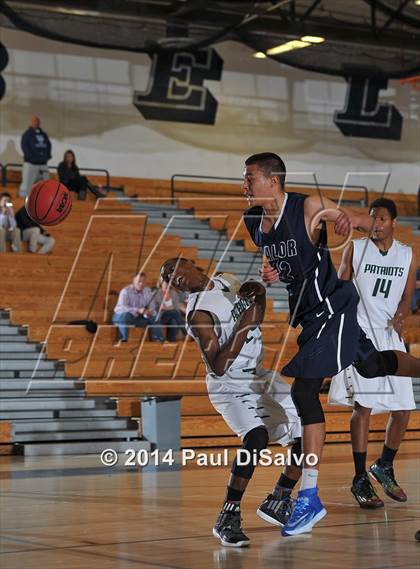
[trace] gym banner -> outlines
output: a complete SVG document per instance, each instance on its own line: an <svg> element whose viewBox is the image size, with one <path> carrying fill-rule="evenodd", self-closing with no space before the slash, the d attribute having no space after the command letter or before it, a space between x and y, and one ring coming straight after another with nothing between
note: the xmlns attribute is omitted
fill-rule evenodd
<svg viewBox="0 0 420 569"><path fill-rule="evenodd" d="M145 92L134 91L133 103L145 119L178 122L195 123L213 125L215 121L218 103L208 88L203 85L205 80L221 80L223 61L212 47L189 53L184 52L176 53L157 53L152 58L152 67L148 87Z"/></svg>
<svg viewBox="0 0 420 569"><path fill-rule="evenodd" d="M341 132L346 136L379 139L400 140L401 136L403 117L393 104L379 102L379 91L387 88L388 80L380 78L349 77L345 79L348 81L346 100L344 110L334 112L334 122Z"/></svg>

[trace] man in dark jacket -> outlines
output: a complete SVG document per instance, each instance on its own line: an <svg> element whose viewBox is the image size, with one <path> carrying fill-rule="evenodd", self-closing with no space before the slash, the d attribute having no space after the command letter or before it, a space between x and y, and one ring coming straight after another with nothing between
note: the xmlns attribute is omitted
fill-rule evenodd
<svg viewBox="0 0 420 569"><path fill-rule="evenodd" d="M21 140L21 145L24 161L22 173L22 182L20 188L20 196L26 197L31 189L32 185L41 179L49 179L47 163L51 156L51 144L48 136L40 127L40 118L34 115L31 119L31 123L27 130L23 133Z"/></svg>
<svg viewBox="0 0 420 569"><path fill-rule="evenodd" d="M44 230L41 226L31 219L24 206L19 209L15 215L17 225L21 232L22 236L22 241L29 241L28 251L32 253L36 253L38 244L42 245L38 252L40 254L45 254L50 252L53 248L55 244L55 239L47 233Z"/></svg>

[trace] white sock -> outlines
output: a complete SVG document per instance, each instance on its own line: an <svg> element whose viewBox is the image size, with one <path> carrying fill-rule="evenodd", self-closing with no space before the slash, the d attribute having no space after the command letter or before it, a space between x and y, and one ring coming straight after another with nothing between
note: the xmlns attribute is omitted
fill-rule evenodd
<svg viewBox="0 0 420 569"><path fill-rule="evenodd" d="M317 487L318 470L316 469L307 468L302 470L302 474L300 490L312 489Z"/></svg>

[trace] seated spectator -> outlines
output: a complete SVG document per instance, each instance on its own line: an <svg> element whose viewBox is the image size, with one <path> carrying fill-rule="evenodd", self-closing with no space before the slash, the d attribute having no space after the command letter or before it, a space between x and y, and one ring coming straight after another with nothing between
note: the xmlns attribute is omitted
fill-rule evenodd
<svg viewBox="0 0 420 569"><path fill-rule="evenodd" d="M162 326L167 326L167 337L168 341L172 342L176 341L177 333L179 329L186 336L185 323L185 303L181 302L177 291L170 287L166 281L161 281L160 287L157 292L155 298L158 309L159 322Z"/></svg>
<svg viewBox="0 0 420 569"><path fill-rule="evenodd" d="M189 293L187 292L176 291L178 292L179 308L183 316L185 322L187 303L188 301Z"/></svg>
<svg viewBox="0 0 420 569"><path fill-rule="evenodd" d="M129 327L145 327L149 326L150 337L152 341L163 341L163 336L161 328L157 320L157 308L155 300L155 295L148 286L146 288L146 277L145 273L139 273L133 279L132 284L127 286L121 290L114 311L112 322L118 327L118 339L125 342L128 341L128 335Z"/></svg>
<svg viewBox="0 0 420 569"><path fill-rule="evenodd" d="M21 248L21 241L20 230L18 229L14 213L11 195L5 192L0 195L0 253L6 252L6 243L7 241L11 242L11 248L13 252L20 252Z"/></svg>
<svg viewBox="0 0 420 569"><path fill-rule="evenodd" d="M85 200L87 191L88 190L98 199L106 196L103 194L84 176L80 175L79 169L76 163L75 155L72 150L67 150L64 154L63 160L58 167L58 173L59 181L65 185L69 190L78 194L78 200Z"/></svg>
<svg viewBox="0 0 420 569"><path fill-rule="evenodd" d="M21 232L22 241L29 242L28 250L32 253L36 253L38 244L42 245L37 253L41 254L45 254L50 252L53 248L55 244L55 239L47 233L44 230L41 226L31 219L27 212L25 207L23 205L17 212L15 216L17 224Z"/></svg>

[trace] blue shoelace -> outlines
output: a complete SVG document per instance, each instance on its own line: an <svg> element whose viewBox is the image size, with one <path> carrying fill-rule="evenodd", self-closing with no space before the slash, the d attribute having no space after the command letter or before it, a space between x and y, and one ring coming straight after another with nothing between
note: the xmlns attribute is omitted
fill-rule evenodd
<svg viewBox="0 0 420 569"><path fill-rule="evenodd" d="M297 499L291 516L292 518L300 516L302 514L309 504L309 499L306 497L302 497L304 498L299 498Z"/></svg>

